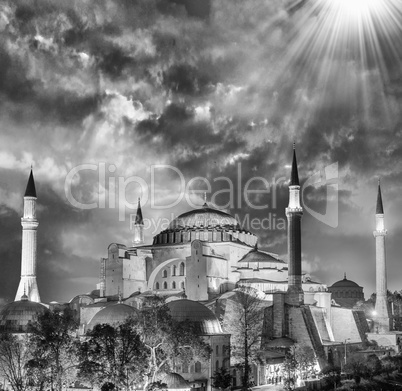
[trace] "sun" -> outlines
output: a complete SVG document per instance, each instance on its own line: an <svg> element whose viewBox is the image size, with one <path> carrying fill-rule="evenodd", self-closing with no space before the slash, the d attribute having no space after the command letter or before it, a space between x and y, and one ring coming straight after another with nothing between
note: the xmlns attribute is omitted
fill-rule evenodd
<svg viewBox="0 0 402 391"><path fill-rule="evenodd" d="M371 124L373 107L383 114L381 121L393 121L391 107L386 99L388 82L402 67L402 0L305 0L297 3L298 7L290 15L293 24L290 31L292 37L288 42L279 72L278 81L284 75L284 81L291 69L295 87L300 92L303 88L304 95L309 97L308 102L315 102L314 109L336 114L335 109L348 114L350 119L357 118L359 123ZM304 101L295 100L293 114L297 121L310 121L312 117L305 117Z"/></svg>
<svg viewBox="0 0 402 391"><path fill-rule="evenodd" d="M358 17L366 14L369 12L373 12L377 9L378 10L384 3L384 1L378 0L331 0L333 7L337 7L339 11L344 13L352 17Z"/></svg>

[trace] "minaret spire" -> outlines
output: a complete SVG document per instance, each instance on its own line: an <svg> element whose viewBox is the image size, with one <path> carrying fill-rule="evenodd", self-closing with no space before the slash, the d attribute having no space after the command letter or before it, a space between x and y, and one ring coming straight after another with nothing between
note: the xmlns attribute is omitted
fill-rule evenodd
<svg viewBox="0 0 402 391"><path fill-rule="evenodd" d="M143 221L142 211L141 207L140 198L138 198L137 212L136 214L135 223L138 224L142 225L144 224Z"/></svg>
<svg viewBox="0 0 402 391"><path fill-rule="evenodd" d="M142 212L140 198L138 198L138 204L133 229L134 230L133 243L135 245L144 244L144 231L143 233L144 225Z"/></svg>
<svg viewBox="0 0 402 391"><path fill-rule="evenodd" d="M300 190L295 145L293 143L293 156L291 176L289 187L289 203L286 209L286 214L288 221L288 280L287 303L296 306L303 304L302 275L301 266L302 262L301 255L301 219L303 214L303 210L300 204Z"/></svg>
<svg viewBox="0 0 402 391"><path fill-rule="evenodd" d="M389 332L391 327L387 296L387 281L386 264L385 241L385 237L387 233L384 222L384 213L381 192L380 181L378 184L378 189L376 209L376 229L373 233L376 241L376 298L374 323L374 327L380 332Z"/></svg>
<svg viewBox="0 0 402 391"><path fill-rule="evenodd" d="M378 190L377 199L376 210L376 214L384 214L383 207L382 197L381 192L380 179L378 179Z"/></svg>
<svg viewBox="0 0 402 391"><path fill-rule="evenodd" d="M293 157L291 175L290 186L299 186L299 181L297 163L295 145L295 143L293 143Z"/></svg>
<svg viewBox="0 0 402 391"><path fill-rule="evenodd" d="M20 283L16 294L15 301L17 301L24 296L31 301L40 302L40 297L36 277L37 251L37 230L39 223L36 217L36 203L37 199L36 194L36 190L32 167L24 196L24 212L21 223L23 229L22 234L21 276Z"/></svg>
<svg viewBox="0 0 402 391"><path fill-rule="evenodd" d="M33 174L32 165L31 168L30 174L24 196L25 197L37 197L36 194L36 189Z"/></svg>

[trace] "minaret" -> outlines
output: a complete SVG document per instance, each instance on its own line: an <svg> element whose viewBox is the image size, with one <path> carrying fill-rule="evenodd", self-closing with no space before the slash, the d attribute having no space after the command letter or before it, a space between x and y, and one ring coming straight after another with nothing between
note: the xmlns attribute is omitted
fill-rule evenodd
<svg viewBox="0 0 402 391"><path fill-rule="evenodd" d="M144 231L144 225L141 207L140 200L140 198L138 198L138 203L134 226L133 229L134 230L133 243L135 245L140 245L144 243L144 234L143 229Z"/></svg>
<svg viewBox="0 0 402 391"><path fill-rule="evenodd" d="M286 303L297 306L303 304L304 300L302 287L301 252L301 219L303 214L303 210L300 204L300 188L298 174L295 146L293 143L293 158L291 176L289 187L289 203L286 209L286 214L288 221L288 287Z"/></svg>
<svg viewBox="0 0 402 391"><path fill-rule="evenodd" d="M376 298L374 324L375 331L382 332L390 332L390 318L387 297L387 283L386 266L385 243L385 237L387 234L384 223L384 213L381 193L380 182L378 184L378 190L376 210L376 229L373 233L376 241Z"/></svg>
<svg viewBox="0 0 402 391"><path fill-rule="evenodd" d="M31 170L24 197L24 213L21 220L22 230L22 245L21 268L21 277L18 289L16 294L15 301L18 301L24 294L31 301L40 303L40 297L36 279L36 268L37 246L37 230L39 223L36 217L36 192L32 168Z"/></svg>

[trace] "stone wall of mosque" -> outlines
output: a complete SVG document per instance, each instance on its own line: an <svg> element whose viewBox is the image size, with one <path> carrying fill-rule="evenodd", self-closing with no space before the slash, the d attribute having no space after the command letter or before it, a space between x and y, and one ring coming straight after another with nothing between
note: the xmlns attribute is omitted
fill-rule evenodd
<svg viewBox="0 0 402 391"><path fill-rule="evenodd" d="M346 340L350 343L358 343L362 342L359 330L356 323L355 318L353 314L353 310L348 309L344 308L332 307L331 325L334 335L335 341L343 342Z"/></svg>

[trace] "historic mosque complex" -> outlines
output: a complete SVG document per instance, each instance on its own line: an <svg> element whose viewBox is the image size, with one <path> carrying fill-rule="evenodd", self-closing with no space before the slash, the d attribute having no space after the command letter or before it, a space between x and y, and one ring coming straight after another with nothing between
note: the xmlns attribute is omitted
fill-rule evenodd
<svg viewBox="0 0 402 391"><path fill-rule="evenodd" d="M288 260L279 259L278 255L257 248L257 237L239 224L231 215L214 208L206 202L200 208L186 212L175 218L166 229L156 235L151 244L144 243L144 222L139 200L132 241L129 245L113 243L107 248L107 256L101 259L99 284L92 292L78 295L67 304L76 311L80 323L79 334L82 335L99 323L116 324L139 311L147 297L154 295L164 297L173 317L179 320L189 319L197 322L200 335L207 340L213 351L207 363L194 362L190 366L176 368L176 373L192 387L202 390L211 389L211 376L220 367L230 368L234 386L240 384L240 372L230 364L230 335L225 329L235 296L233 292L241 286L251 287L258 293L264 313L261 352L266 361L262 368L254 368L253 372L255 384L264 384L271 381L286 349L294 343L303 343L314 348L320 367L330 360L337 360L344 344L361 344L367 340L375 340L380 345L398 349L398 332L392 331L387 299L385 244L386 231L380 185L378 189L375 236L376 246L376 314L370 330L363 311L352 308L358 300L364 300L363 288L345 277L329 287L312 279L302 271L301 235L303 210L300 200L300 189L295 148L293 157L289 188L289 202L286 212L288 223ZM32 169L24 197L24 214L22 218L22 246L21 279L14 302L3 307L0 313L0 329L15 332L26 332L27 325L37 314L48 310L49 305L41 304L36 277L36 236L39 223L36 214L36 191Z"/></svg>

